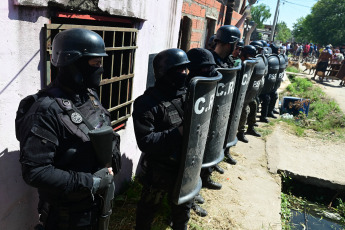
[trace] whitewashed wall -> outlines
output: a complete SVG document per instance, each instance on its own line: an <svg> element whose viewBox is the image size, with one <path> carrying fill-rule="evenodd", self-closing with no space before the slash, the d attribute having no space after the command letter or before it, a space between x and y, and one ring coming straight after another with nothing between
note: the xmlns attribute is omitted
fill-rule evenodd
<svg viewBox="0 0 345 230"><path fill-rule="evenodd" d="M0 229L13 230L19 230L32 229L37 222L37 197L36 190L26 185L22 180L19 159L19 144L15 137L15 129L14 122L18 105L21 99L30 94L36 93L41 88L43 72L42 63L44 50L43 45L42 27L49 22L49 12L45 5L48 1L36 0L1 0L0 5L0 26L1 30L0 43L0 153ZM146 88L149 55L168 48L176 47L177 43L182 4L182 0L161 0L133 1L129 0L115 1L99 0L98 8L111 14L144 19L138 26L138 48L136 54L133 99L142 94ZM141 153L136 144L131 117L125 129L120 131L121 139L121 151L125 159L122 172L117 179L119 185L130 178L136 172L139 158ZM69 1L58 0L59 4L64 4ZM122 186L117 186L118 190Z"/></svg>

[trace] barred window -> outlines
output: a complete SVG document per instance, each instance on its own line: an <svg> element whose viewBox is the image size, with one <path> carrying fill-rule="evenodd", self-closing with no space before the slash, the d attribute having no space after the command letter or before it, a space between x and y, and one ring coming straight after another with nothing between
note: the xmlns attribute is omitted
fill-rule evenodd
<svg viewBox="0 0 345 230"><path fill-rule="evenodd" d="M138 47L136 45L138 29L130 28L106 26L85 25L69 24L45 24L46 31L46 83L49 84L56 76L56 68L50 64L51 47L53 39L57 33L66 29L75 28L83 28L91 30L97 33L103 38L108 56L102 58L102 63L104 70L100 86L97 90L102 104L111 113L111 123L113 127L123 127L127 119L131 116L132 94L134 71L135 52Z"/></svg>

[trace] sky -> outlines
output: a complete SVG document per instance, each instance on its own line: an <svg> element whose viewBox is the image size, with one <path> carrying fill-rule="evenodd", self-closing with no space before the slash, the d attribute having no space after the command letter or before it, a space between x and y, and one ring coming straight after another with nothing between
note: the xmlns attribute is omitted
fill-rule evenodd
<svg viewBox="0 0 345 230"><path fill-rule="evenodd" d="M311 11L312 6L318 1L316 0L280 0L279 14L278 21L279 22L280 22L284 21L292 31L293 25L296 22L298 18L307 16ZM263 24L273 24L275 12L278 0L257 0L257 3L254 5L264 4L268 6L269 6L271 14L271 18L266 20Z"/></svg>

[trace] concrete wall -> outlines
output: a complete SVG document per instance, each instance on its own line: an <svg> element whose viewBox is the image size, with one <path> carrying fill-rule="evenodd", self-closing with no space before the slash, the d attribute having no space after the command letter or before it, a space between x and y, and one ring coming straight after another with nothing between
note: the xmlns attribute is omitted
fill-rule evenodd
<svg viewBox="0 0 345 230"><path fill-rule="evenodd" d="M1 0L0 5L0 27L3 31L0 40L0 127L0 229L13 230L24 229L32 229L37 222L37 197L36 190L26 185L22 180L19 159L19 144L15 137L15 129L14 122L17 108L21 99L30 94L36 93L42 86L42 65L44 48L42 47L43 43L42 28L45 23L49 23L49 9L45 4L49 1L35 0ZM99 0L97 8L110 13L144 19L136 26L139 30L137 43L139 47L136 52L134 86L133 98L141 95L146 88L146 83L149 57L164 49L177 46L178 33L182 7L182 0L158 0L136 1L125 0L121 1L113 1ZM117 192L121 187L121 182L130 180L132 175L136 173L139 159L141 153L136 145L132 119L130 118L125 129L120 131L121 139L121 150L124 162L122 173L117 176ZM61 4L78 1L69 1L57 0L51 1Z"/></svg>

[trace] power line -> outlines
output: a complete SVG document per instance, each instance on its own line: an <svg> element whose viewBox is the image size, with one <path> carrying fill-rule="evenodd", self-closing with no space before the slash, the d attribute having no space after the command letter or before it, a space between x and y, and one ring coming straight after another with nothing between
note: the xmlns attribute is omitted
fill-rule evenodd
<svg viewBox="0 0 345 230"><path fill-rule="evenodd" d="M310 8L313 6L307 6L295 3L284 0L283 1L283 3L288 3L294 5L295 5L303 7Z"/></svg>

